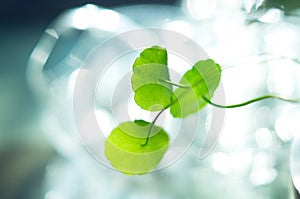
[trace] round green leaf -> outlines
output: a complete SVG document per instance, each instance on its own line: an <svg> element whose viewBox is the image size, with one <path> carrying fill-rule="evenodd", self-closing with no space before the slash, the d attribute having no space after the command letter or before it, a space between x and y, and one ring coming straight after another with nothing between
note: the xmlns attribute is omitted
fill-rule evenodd
<svg viewBox="0 0 300 199"><path fill-rule="evenodd" d="M147 48L140 53L140 57L138 57L135 61L133 65L133 69L134 68L141 66L145 64L151 64L155 63L163 65L167 65L167 52L165 48L162 48L158 46L152 46L151 48Z"/></svg>
<svg viewBox="0 0 300 199"><path fill-rule="evenodd" d="M112 166L123 173L131 175L136 174L143 174L152 171L158 164L164 155L168 148L169 138L166 132L160 127L154 126L151 136L147 145L146 146L142 146L145 142L148 132L151 123L141 120L136 120L133 122L127 122L121 123L117 128L113 129L111 133L105 142L105 154L107 158L111 163Z"/></svg>
<svg viewBox="0 0 300 199"><path fill-rule="evenodd" d="M221 70L220 66L210 59L206 60L200 61L195 64L190 70L185 73L180 81L180 85L188 85L188 88L178 88L174 91L173 98L173 102L170 108L170 111L173 116L177 118L183 118L198 111L206 106L207 102L202 99L204 95L207 99L211 99L216 89L219 84L221 76Z"/></svg>
<svg viewBox="0 0 300 199"><path fill-rule="evenodd" d="M172 85L166 83L161 80L170 80L169 73L167 65L167 53L166 49L155 46L154 47L148 48L141 52L140 56L135 61L133 65L133 74L131 79L132 87L135 93L134 99L137 104L142 108L146 110L155 111L161 110L165 108L170 105L172 97Z"/></svg>

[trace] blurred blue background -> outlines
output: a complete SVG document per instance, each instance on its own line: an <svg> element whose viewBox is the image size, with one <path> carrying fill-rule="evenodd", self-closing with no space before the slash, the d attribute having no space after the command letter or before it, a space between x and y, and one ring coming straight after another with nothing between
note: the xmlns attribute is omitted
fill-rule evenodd
<svg viewBox="0 0 300 199"><path fill-rule="evenodd" d="M49 23L59 14L66 9L80 6L90 2L100 6L110 8L123 5L155 3L170 5L178 4L178 0L95 0L91 1L83 0L64 1L58 0L50 0L46 1L32 0L23 1L17 0L5 0L0 2L0 199L34 199L43 198L43 179L47 163L56 155L54 150L41 131L40 125L37 121L40 109L38 104L28 86L26 78L26 65L31 52Z"/></svg>
<svg viewBox="0 0 300 199"><path fill-rule="evenodd" d="M34 199L43 198L43 183L46 165L50 160L56 156L55 151L44 135L37 121L39 116L40 108L38 103L34 97L27 84L26 75L26 65L31 52L42 34L51 21L60 13L67 9L80 6L88 3L92 3L103 7L112 8L119 6L139 4L155 4L176 5L180 4L180 0L92 0L94 1L80 0L65 1L57 0L49 0L45 1L33 0L22 1L18 0L5 0L0 2L0 199ZM295 9L300 7L300 1L294 0L288 1L270 0L265 2L264 7L280 7L283 3L286 14Z"/></svg>

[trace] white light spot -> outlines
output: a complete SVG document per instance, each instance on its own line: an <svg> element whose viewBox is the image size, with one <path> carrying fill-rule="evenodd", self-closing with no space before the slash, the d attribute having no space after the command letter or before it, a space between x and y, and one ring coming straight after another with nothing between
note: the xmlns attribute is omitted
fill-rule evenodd
<svg viewBox="0 0 300 199"><path fill-rule="evenodd" d="M200 0L202 1L196 0L187 0L184 2L184 6L189 14L194 18L198 20L204 19L211 18L214 16L215 12L216 4L215 6L215 1L207 0Z"/></svg>
<svg viewBox="0 0 300 199"><path fill-rule="evenodd" d="M227 174L230 166L229 158L228 158L227 154L226 154L222 152L217 152L219 153L215 153L212 158L212 165L215 170L223 174Z"/></svg>
<svg viewBox="0 0 300 199"><path fill-rule="evenodd" d="M266 128L261 128L257 130L255 134L255 139L259 147L264 148L266 148L270 146L272 142L272 136L270 130Z"/></svg>
<svg viewBox="0 0 300 199"><path fill-rule="evenodd" d="M175 31L184 35L188 37L193 38L193 30L191 26L186 22L181 20L175 20L177 21L172 21L166 24L165 28L170 30Z"/></svg>
<svg viewBox="0 0 300 199"><path fill-rule="evenodd" d="M74 11L73 17L72 19L72 23L75 28L83 30L89 28L91 23L91 19L94 19L95 14L97 11L97 7L91 6L92 5L88 5L83 7L82 7Z"/></svg>
<svg viewBox="0 0 300 199"><path fill-rule="evenodd" d="M274 181L277 176L277 171L273 168L268 168L264 169L255 169L251 172L250 177L250 181L255 185L259 185L268 184Z"/></svg>
<svg viewBox="0 0 300 199"><path fill-rule="evenodd" d="M268 153L266 153L260 152L262 153L258 153L254 158L253 163L253 169L249 177L250 177L250 181L255 185L261 185L271 183L277 176L277 172L275 168L274 170L275 161L274 156Z"/></svg>
<svg viewBox="0 0 300 199"><path fill-rule="evenodd" d="M112 31L116 29L118 26L120 22L120 17L118 13L114 11L105 9L106 10L101 10L96 14L94 19L93 20L93 25L97 28L108 31Z"/></svg>
<svg viewBox="0 0 300 199"><path fill-rule="evenodd" d="M275 123L275 129L276 133L278 136L282 141L286 142L292 139L292 134L288 126L290 122L290 118L286 117L281 117L277 119Z"/></svg>
<svg viewBox="0 0 300 199"><path fill-rule="evenodd" d="M74 11L74 13L72 19L72 24L75 28L83 30L83 29L92 28L96 28L101 29L107 31L111 31L115 30L118 26L120 22L120 17L118 13L114 11L106 9L100 9L96 6L92 5L87 5Z"/></svg>
<svg viewBox="0 0 300 199"><path fill-rule="evenodd" d="M260 16L259 21L267 23L275 23L280 21L283 15L283 11L282 11L278 9L270 9L268 12L261 17Z"/></svg>

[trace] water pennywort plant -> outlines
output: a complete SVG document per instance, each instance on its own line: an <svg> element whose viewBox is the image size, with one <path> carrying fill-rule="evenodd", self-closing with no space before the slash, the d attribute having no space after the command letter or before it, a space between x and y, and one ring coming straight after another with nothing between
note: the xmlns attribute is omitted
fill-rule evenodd
<svg viewBox="0 0 300 199"><path fill-rule="evenodd" d="M118 125L111 133L105 142L105 155L114 168L126 174L143 174L152 171L159 163L168 149L169 143L169 135L160 127L155 125L157 120L163 112L169 109L171 114L174 118L184 118L199 111L208 104L221 108L236 108L269 98L273 98L289 102L300 102L299 100L293 100L287 99L274 95L266 95L237 104L231 105L220 105L212 102L211 100L215 91L220 83L222 71L220 65L211 59L198 61L193 67L184 74L178 83L171 80L169 75L167 50L158 46L145 49L135 61L133 65L133 74L131 80L132 88L134 92L134 101L143 109L149 111L159 111L155 118L150 122L139 120L124 122Z"/></svg>

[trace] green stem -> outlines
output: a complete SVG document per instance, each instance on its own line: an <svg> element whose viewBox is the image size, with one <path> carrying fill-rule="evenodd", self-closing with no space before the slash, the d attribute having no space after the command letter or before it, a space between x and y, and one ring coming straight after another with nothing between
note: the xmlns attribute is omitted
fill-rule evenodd
<svg viewBox="0 0 300 199"><path fill-rule="evenodd" d="M270 95L266 95L255 98L238 104L228 105L220 105L210 101L209 99L204 96L201 97L207 102L207 103L216 107L223 108L235 108L245 106L250 104L256 102L266 99L271 98L278 99L284 101L295 103L300 103L300 100L291 99L287 99L279 96L268 94ZM172 105L172 102L171 104L159 112L154 119L150 125L148 132L147 137L144 144L141 144L142 147L144 147L148 144L152 131L157 120L162 113ZM184 85L177 83L175 83L169 80L159 80L161 81L178 87L183 88L190 88L192 87L188 85Z"/></svg>
<svg viewBox="0 0 300 199"><path fill-rule="evenodd" d="M291 99L287 99L279 96L268 94L270 95L266 95L255 98L248 101L237 104L229 105L220 105L212 102L207 98L204 96L201 97L208 103L214 106L221 108L235 108L245 106L252 103L266 99L271 98L277 99L288 102L296 103L300 103L300 100ZM172 85L177 86L181 88L190 88L190 86L186 85L184 85L172 82L168 80L164 80L163 82L168 83Z"/></svg>
<svg viewBox="0 0 300 199"><path fill-rule="evenodd" d="M208 103L216 107L223 108L233 108L245 106L252 103L266 99L271 98L278 99L284 101L296 103L299 103L300 101L300 100L287 99L274 95L263 95L265 96L258 97L242 103L231 105L220 105L212 102L204 96L201 97Z"/></svg>
<svg viewBox="0 0 300 199"><path fill-rule="evenodd" d="M172 85L182 88L189 88L192 86L188 85L184 85L170 81L171 80L158 80Z"/></svg>
<svg viewBox="0 0 300 199"><path fill-rule="evenodd" d="M150 137L151 134L155 124L160 115L174 103L170 103L169 105L164 108L164 109L159 112L151 123L148 131L147 137L144 144L141 144L142 147L144 147L148 144ZM189 88L190 86L183 85L172 82L169 80L165 80L159 79L159 81L173 85L179 87L185 88Z"/></svg>
<svg viewBox="0 0 300 199"><path fill-rule="evenodd" d="M168 107L164 109L159 112L151 123L148 131L147 137L144 144L141 144L142 147L144 147L148 144L150 137L151 134L155 124L160 115L165 111Z"/></svg>

